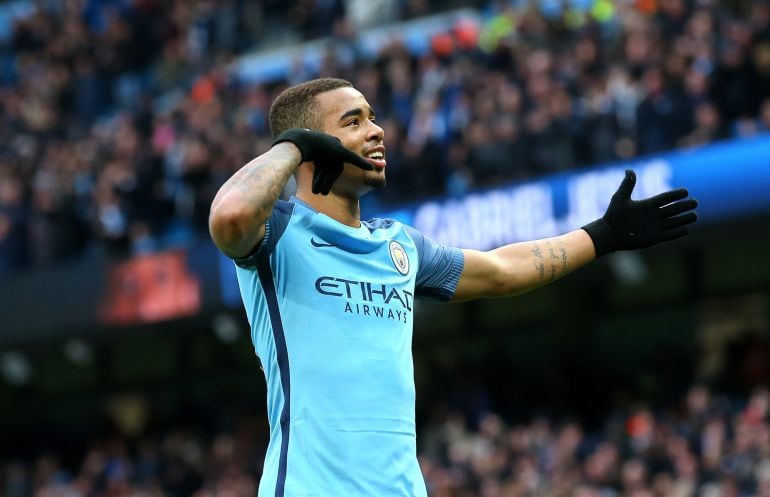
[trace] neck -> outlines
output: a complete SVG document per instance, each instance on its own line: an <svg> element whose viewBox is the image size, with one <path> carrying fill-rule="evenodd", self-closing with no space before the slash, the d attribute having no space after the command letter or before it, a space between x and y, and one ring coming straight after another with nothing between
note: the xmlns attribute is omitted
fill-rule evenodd
<svg viewBox="0 0 770 497"><path fill-rule="evenodd" d="M331 192L327 195L321 195L313 194L309 188L298 188L295 196L319 212L324 214L341 223L354 228L361 227L360 216L360 206L358 197L350 195L345 195Z"/></svg>

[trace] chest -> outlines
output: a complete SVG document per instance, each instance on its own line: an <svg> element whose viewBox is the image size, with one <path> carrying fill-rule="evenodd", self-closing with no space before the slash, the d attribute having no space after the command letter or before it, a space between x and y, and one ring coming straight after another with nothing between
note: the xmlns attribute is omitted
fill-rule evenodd
<svg viewBox="0 0 770 497"><path fill-rule="evenodd" d="M299 224L286 232L279 242L273 255L274 270L280 275L279 281L285 282L285 291L291 293L298 292L306 297L326 301L341 299L352 302L392 305L411 309L418 266L417 252L413 242L403 229L377 230L371 233L360 230L354 232L325 229Z"/></svg>

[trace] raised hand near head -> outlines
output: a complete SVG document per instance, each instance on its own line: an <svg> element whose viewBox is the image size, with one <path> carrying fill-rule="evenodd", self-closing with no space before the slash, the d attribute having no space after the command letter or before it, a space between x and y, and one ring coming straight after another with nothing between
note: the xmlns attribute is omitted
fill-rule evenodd
<svg viewBox="0 0 770 497"><path fill-rule="evenodd" d="M312 193L317 194L327 195L334 183L342 173L346 162L365 170L372 170L373 166L361 156L343 146L340 140L332 135L306 129L294 128L285 131L276 138L273 145L287 141L293 143L300 151L303 162L313 162L315 166L312 184Z"/></svg>

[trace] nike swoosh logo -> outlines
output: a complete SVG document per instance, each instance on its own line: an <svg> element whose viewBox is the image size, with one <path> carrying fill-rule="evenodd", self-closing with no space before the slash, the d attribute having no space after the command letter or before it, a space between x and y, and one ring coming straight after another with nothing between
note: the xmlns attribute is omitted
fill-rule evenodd
<svg viewBox="0 0 770 497"><path fill-rule="evenodd" d="M335 247L339 246L337 244L316 242L311 236L311 245L315 247Z"/></svg>

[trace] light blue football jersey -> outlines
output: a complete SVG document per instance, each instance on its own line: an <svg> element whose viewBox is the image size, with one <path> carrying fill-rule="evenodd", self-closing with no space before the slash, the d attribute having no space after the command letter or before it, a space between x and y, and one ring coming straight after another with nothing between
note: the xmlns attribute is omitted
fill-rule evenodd
<svg viewBox="0 0 770 497"><path fill-rule="evenodd" d="M438 245L414 229L395 221L377 219L362 223L359 228L347 227L293 197L290 202L279 201L266 224L265 238L252 256L236 260L238 281L251 330L253 344L263 366L267 384L267 400L270 438L259 488L259 497L424 497L428 493L416 458L415 393L411 347L415 297L424 296L446 301L453 296L464 264L461 250Z"/></svg>

